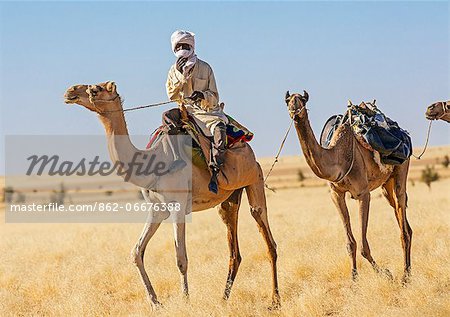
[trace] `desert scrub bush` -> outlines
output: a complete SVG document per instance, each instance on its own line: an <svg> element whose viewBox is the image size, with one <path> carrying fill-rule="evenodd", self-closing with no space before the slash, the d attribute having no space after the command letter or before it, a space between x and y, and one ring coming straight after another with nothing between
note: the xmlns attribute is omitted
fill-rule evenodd
<svg viewBox="0 0 450 317"><path fill-rule="evenodd" d="M425 183L428 187L430 190L431 188L431 183L438 180L439 179L439 175L437 171L436 173L434 166L431 166L431 167L427 165L424 170L422 170L421 178L420 180Z"/></svg>
<svg viewBox="0 0 450 317"><path fill-rule="evenodd" d="M54 203L59 205L63 205L65 201L66 195L66 189L63 182L62 184L61 182L60 187L58 190L54 190L52 195L50 197L50 203Z"/></svg>
<svg viewBox="0 0 450 317"><path fill-rule="evenodd" d="M301 182L306 179L306 178L302 170L300 168L297 173L297 177L300 182Z"/></svg>
<svg viewBox="0 0 450 317"><path fill-rule="evenodd" d="M450 164L450 159L448 155L445 155L444 158L441 163L445 168L449 168L448 167Z"/></svg>
<svg viewBox="0 0 450 317"><path fill-rule="evenodd" d="M11 203L13 199L13 196L15 191L13 187L8 186L8 187L3 188L3 202L7 203Z"/></svg>

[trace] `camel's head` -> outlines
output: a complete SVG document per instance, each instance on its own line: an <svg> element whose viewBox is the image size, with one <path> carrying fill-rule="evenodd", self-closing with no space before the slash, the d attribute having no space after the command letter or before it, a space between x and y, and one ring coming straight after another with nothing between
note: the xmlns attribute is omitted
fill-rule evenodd
<svg viewBox="0 0 450 317"><path fill-rule="evenodd" d="M427 119L432 120L437 120L441 118L445 113L446 111L446 107L447 107L445 102L436 102L427 107L427 109L425 115Z"/></svg>
<svg viewBox="0 0 450 317"><path fill-rule="evenodd" d="M298 119L303 118L306 114L306 103L308 102L309 98L308 94L304 89L303 94L303 95L296 93L295 93L291 95L287 90L285 97L285 101L287 105L289 113L292 119Z"/></svg>
<svg viewBox="0 0 450 317"><path fill-rule="evenodd" d="M111 81L106 82L93 85L76 85L69 88L64 95L65 102L69 104L75 103L81 105L90 110L100 114L111 111L121 110L120 97L117 92L115 83Z"/></svg>
<svg viewBox="0 0 450 317"><path fill-rule="evenodd" d="M87 85L74 85L67 89L64 95L64 100L66 104L77 104L82 105L86 107L90 104L89 97L86 91L88 87Z"/></svg>

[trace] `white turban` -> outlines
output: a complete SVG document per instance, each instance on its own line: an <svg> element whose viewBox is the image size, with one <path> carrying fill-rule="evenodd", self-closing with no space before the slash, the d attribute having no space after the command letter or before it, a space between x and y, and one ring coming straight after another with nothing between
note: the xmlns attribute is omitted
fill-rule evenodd
<svg viewBox="0 0 450 317"><path fill-rule="evenodd" d="M182 30L176 30L171 36L171 40L172 50L177 57L184 57L188 58L187 62L183 68L183 75L186 77L197 61L197 57L195 53L195 37L194 39L195 34L191 32ZM175 47L180 43L184 44L188 44L190 46L190 50L181 50L175 53Z"/></svg>
<svg viewBox="0 0 450 317"><path fill-rule="evenodd" d="M171 39L172 51L174 52L177 44L182 43L187 44L191 46L192 50L195 50L195 40L194 38L195 34L191 32L182 30L177 30L171 35Z"/></svg>

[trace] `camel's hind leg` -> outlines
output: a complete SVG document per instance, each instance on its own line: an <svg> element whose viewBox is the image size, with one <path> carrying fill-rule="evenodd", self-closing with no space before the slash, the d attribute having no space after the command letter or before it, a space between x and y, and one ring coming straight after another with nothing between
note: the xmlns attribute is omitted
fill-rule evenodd
<svg viewBox="0 0 450 317"><path fill-rule="evenodd" d="M407 173L409 166L409 162L406 162L395 168L393 176L383 185L383 193L395 211L395 216L401 232L401 238L404 257L404 271L403 282L407 282L409 279L411 267L411 260L410 258L411 250L412 230L408 222L406 214L407 200L406 185L407 177Z"/></svg>
<svg viewBox="0 0 450 317"><path fill-rule="evenodd" d="M370 205L370 193L365 193L367 194L362 195L359 201L359 210L361 222L361 254L372 266L375 272L385 274L389 278L393 278L389 270L380 268L372 257L371 252L367 238L367 232L369 215Z"/></svg>
<svg viewBox="0 0 450 317"><path fill-rule="evenodd" d="M225 300L229 298L232 286L234 282L241 260L241 256L239 250L237 231L238 215L243 189L238 189L225 201L219 206L218 211L223 221L227 227L227 233L228 243L230 254L229 266L229 270L225 288L223 297Z"/></svg>
<svg viewBox="0 0 450 317"><path fill-rule="evenodd" d="M345 192L341 192L336 190L331 183L331 196L332 200L340 214L346 232L347 240L347 250L351 258L352 264L352 279L356 279L358 274L357 271L356 260L356 256L357 244L352 232L349 213L345 200Z"/></svg>
<svg viewBox="0 0 450 317"><path fill-rule="evenodd" d="M280 305L280 300L277 275L277 246L273 238L269 225L267 212L266 199L264 189L264 182L262 176L262 172L260 171L258 182L246 187L246 191L251 210L251 214L257 223L260 231L267 245L272 267L272 308L277 309Z"/></svg>

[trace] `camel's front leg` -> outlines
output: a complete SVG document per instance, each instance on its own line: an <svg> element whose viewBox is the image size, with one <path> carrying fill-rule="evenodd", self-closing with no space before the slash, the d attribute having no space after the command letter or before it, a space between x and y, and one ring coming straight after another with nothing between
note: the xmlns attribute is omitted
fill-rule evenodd
<svg viewBox="0 0 450 317"><path fill-rule="evenodd" d="M151 283L147 273L146 274L144 263L144 255L146 247L149 241L155 233L159 227L163 219L159 218L162 220L156 219L154 223L146 223L146 224L139 240L133 250L133 254L132 255L134 262L138 269L142 280L147 291L150 300L153 305L159 305L156 294Z"/></svg>
<svg viewBox="0 0 450 317"><path fill-rule="evenodd" d="M148 243L155 233L159 227L162 221L168 218L169 214L168 212L160 211L151 211L148 217L147 222L139 239L133 250L132 254L133 260L138 269L142 280L147 291L148 296L153 306L157 306L161 304L157 301L157 296L154 290L144 266L144 254ZM147 202L151 202L148 190L142 190L142 194Z"/></svg>
<svg viewBox="0 0 450 317"><path fill-rule="evenodd" d="M341 192L334 189L333 185L331 183L331 196L334 203L340 214L346 232L347 240L347 250L351 258L352 262L352 277L354 281L357 277L358 273L357 274L356 257L356 250L357 248L356 241L352 233L350 219L348 209L345 200L345 192Z"/></svg>
<svg viewBox="0 0 450 317"><path fill-rule="evenodd" d="M241 257L239 249L237 231L238 215L243 189L240 189L233 192L231 196L218 207L219 214L227 227L227 232L228 244L230 253L229 268L228 275L223 297L226 301L229 298L231 291L232 286L236 277L239 266L241 262Z"/></svg>
<svg viewBox="0 0 450 317"><path fill-rule="evenodd" d="M277 270L277 246L271 232L268 220L267 209L264 187L264 183L262 177L262 172L261 172L259 181L255 184L246 187L247 194L251 210L251 214L256 221L259 229L267 245L269 253L272 269L272 309L278 309L281 305L278 285Z"/></svg>
<svg viewBox="0 0 450 317"><path fill-rule="evenodd" d="M176 256L177 266L180 272L181 276L181 286L183 294L187 297L189 296L188 284L187 275L188 262L186 249L185 236L185 217L177 217L174 222L173 226L174 226L175 245L176 251Z"/></svg>

